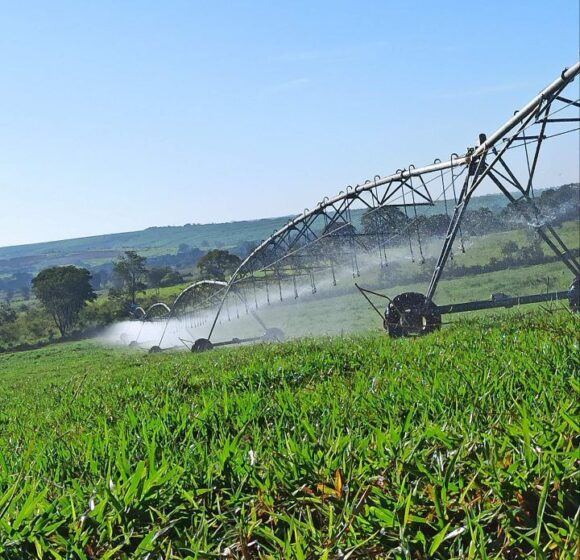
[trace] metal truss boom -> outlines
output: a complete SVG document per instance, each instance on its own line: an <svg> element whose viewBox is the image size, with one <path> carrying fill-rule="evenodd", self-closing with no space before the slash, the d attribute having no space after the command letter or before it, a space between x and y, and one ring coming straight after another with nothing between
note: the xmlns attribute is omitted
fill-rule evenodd
<svg viewBox="0 0 580 560"><path fill-rule="evenodd" d="M580 62L565 70L549 85L525 105L491 135L480 134L479 145L467 151L463 156L453 157L446 161L416 168L411 165L385 177L376 176L353 188L349 187L333 198L326 198L312 210L308 210L290 221L264 241L243 261L228 283L208 336L212 335L228 291L247 275L264 274L269 270L274 270L279 280L282 263L291 257L295 257L308 246L335 235L341 229L351 228L350 209L354 202L359 202L370 211L375 211L386 205L397 205L402 196L404 206L416 206L416 197L429 204L433 204L434 198L428 185L433 178L426 181L424 177L450 172L453 180L460 174L455 170L468 170L450 222L448 231L427 292L427 301L432 299L454 241L459 231L466 208L474 192L487 176L495 183L501 183L501 192L510 193L493 171L499 167L507 167L501 156L518 140L530 141L531 136L526 136L526 128L532 124L540 124L541 130L535 137L537 146L524 188L518 180L510 180L510 186L516 186L526 200L530 200L530 191L541 145L545 137L546 125L551 122L578 122L580 119L549 118L549 110L552 102L556 100L577 107L578 102L562 96L562 90L580 74ZM578 264L569 252L550 239L546 230L553 235L549 228L538 227L539 234L572 271L578 272ZM321 235L315 231L314 223L323 217L326 226ZM413 184L413 178L419 178L420 184L416 188ZM508 175L515 179L513 172L507 168ZM410 251L414 250L409 232ZM490 164L486 160L488 155L493 156ZM419 237L418 246L421 252L421 241ZM405 201L412 198L412 204Z"/></svg>
<svg viewBox="0 0 580 560"><path fill-rule="evenodd" d="M580 61L567 69L490 135L480 134L478 144L461 155L454 154L446 161L436 160L432 164L420 167L410 165L384 177L377 175L353 187L349 186L332 198L326 197L311 210L307 209L264 240L245 258L227 283L205 280L192 284L179 295L167 316L168 321L186 315L205 313L202 323L207 320L207 313L211 313L211 325L207 339L200 339L208 346L224 307L229 315L229 294L249 314L248 295L253 291L256 309L258 305L257 289L264 288L268 305L272 296L283 299L283 282L287 293L293 285L294 297L298 297L297 277L311 284L313 294L317 290L315 277L323 270L329 270L336 285L335 269L337 265L352 267L353 278L359 275L359 253L379 252L382 267L387 260L387 248L395 243L406 244L412 261L425 262L418 207L443 202L447 221L439 230L446 233L425 296L414 294L408 301L418 302L433 315L435 308L450 312L469 307L436 307L432 301L457 236L463 242L461 226L473 194L486 179L501 191L577 279L580 274L578 259L566 246L553 227L540 217L534 202L533 184L541 150L547 139L576 129L549 135L547 130L570 123L580 123L580 117L556 113L565 108L580 109L579 101L563 94L565 89L580 75ZM515 147L525 150L527 176L517 177L522 172L508 164L508 156ZM357 231L358 224L352 211L364 211L364 233ZM386 208L403 216L400 224L388 222L393 219ZM536 301L526 295L517 302ZM564 105L555 111L558 104Z"/></svg>

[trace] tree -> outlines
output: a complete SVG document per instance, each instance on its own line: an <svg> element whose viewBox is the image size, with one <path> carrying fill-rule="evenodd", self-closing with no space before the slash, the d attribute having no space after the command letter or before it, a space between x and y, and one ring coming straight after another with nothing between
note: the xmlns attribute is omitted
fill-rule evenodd
<svg viewBox="0 0 580 560"><path fill-rule="evenodd" d="M10 324L15 322L17 318L16 311L7 303L0 303L0 325Z"/></svg>
<svg viewBox="0 0 580 560"><path fill-rule="evenodd" d="M31 282L33 275L29 273L25 272L17 272L12 275L12 285L13 289L19 291L22 299L26 300L30 298L30 294Z"/></svg>
<svg viewBox="0 0 580 560"><path fill-rule="evenodd" d="M388 237L392 237L401 233L408 224L409 220L405 214L397 208L392 206L383 206L379 208L366 211L361 218L361 222L364 232L371 235L383 234Z"/></svg>
<svg viewBox="0 0 580 560"><path fill-rule="evenodd" d="M17 313L8 303L0 303L0 350L4 344L8 346L18 339L19 333L18 327L15 323L17 319Z"/></svg>
<svg viewBox="0 0 580 560"><path fill-rule="evenodd" d="M501 226L493 211L486 207L481 207L473 210L466 211L462 223L463 230L472 235L483 235L497 230Z"/></svg>
<svg viewBox="0 0 580 560"><path fill-rule="evenodd" d="M237 246L232 249L232 253L238 256L243 259L244 259L260 244L255 241L243 241Z"/></svg>
<svg viewBox="0 0 580 560"><path fill-rule="evenodd" d="M435 214L430 216L426 216L425 219L424 234L429 235L438 236L445 235L449 227L450 222L450 218L445 214Z"/></svg>
<svg viewBox="0 0 580 560"><path fill-rule="evenodd" d="M167 255L168 259L167 264L174 265L178 267L195 266L199 260L205 253L205 252L196 247L190 247L184 252L178 252L178 254L174 256L172 255Z"/></svg>
<svg viewBox="0 0 580 560"><path fill-rule="evenodd" d="M171 271L171 267L152 267L148 272L148 283L150 287L155 289L157 294L159 293L159 288L161 287L163 278Z"/></svg>
<svg viewBox="0 0 580 560"><path fill-rule="evenodd" d="M157 294L159 293L159 288L162 287L172 286L184 282L183 278L179 272L168 266L162 267L152 267L148 272L148 283L149 287L154 288Z"/></svg>
<svg viewBox="0 0 580 560"><path fill-rule="evenodd" d="M178 271L170 269L168 273L161 279L161 287L175 286L176 285L184 282L184 278Z"/></svg>
<svg viewBox="0 0 580 560"><path fill-rule="evenodd" d="M103 289L105 285L107 279L105 271L92 270L92 274L91 283L95 291Z"/></svg>
<svg viewBox="0 0 580 560"><path fill-rule="evenodd" d="M124 256L120 257L114 264L113 270L115 275L121 282L131 303L135 306L135 296L138 291L143 291L146 287L143 281L147 274L147 270L145 266L146 258L133 251L125 251Z"/></svg>
<svg viewBox="0 0 580 560"><path fill-rule="evenodd" d="M21 297L23 300L27 300L30 299L31 289L29 285L26 285L20 288L20 293Z"/></svg>
<svg viewBox="0 0 580 560"><path fill-rule="evenodd" d="M541 262L544 258L544 254L541 243L540 239L534 239L530 245L522 247L520 250L521 255L521 259L525 262L532 264Z"/></svg>
<svg viewBox="0 0 580 560"><path fill-rule="evenodd" d="M46 309L54 321L61 335L65 335L75 323L81 310L88 302L97 298L91 286L91 275L89 271L83 268L78 268L74 266L58 266L45 269L38 274L32 281L33 290L34 294Z"/></svg>
<svg viewBox="0 0 580 560"><path fill-rule="evenodd" d="M342 220L338 220L326 226L325 227L322 232L322 235L326 237L332 237L339 238L337 237L351 238L356 234L356 230L353 225Z"/></svg>
<svg viewBox="0 0 580 560"><path fill-rule="evenodd" d="M520 249L517 243L513 240L509 240L505 242L501 248L501 252L504 257L508 258L512 258Z"/></svg>
<svg viewBox="0 0 580 560"><path fill-rule="evenodd" d="M230 254L228 251L217 249L215 249L210 251L199 260L198 265L202 278L206 279L225 280L226 274L232 273L238 268L241 263L241 259L235 255Z"/></svg>

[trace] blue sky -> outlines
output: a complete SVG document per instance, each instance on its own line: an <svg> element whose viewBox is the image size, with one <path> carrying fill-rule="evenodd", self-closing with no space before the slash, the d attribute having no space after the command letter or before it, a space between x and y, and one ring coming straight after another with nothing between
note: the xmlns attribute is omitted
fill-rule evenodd
<svg viewBox="0 0 580 560"><path fill-rule="evenodd" d="M578 0L455 2L326 1L252 2L122 0L91 2L50 0L0 3L0 246L139 229L155 225L179 225L295 214L350 184L409 165L423 165L473 145L480 131L492 132L567 66L577 61L579 48ZM570 142L557 162L538 178L542 187L578 179L578 143Z"/></svg>

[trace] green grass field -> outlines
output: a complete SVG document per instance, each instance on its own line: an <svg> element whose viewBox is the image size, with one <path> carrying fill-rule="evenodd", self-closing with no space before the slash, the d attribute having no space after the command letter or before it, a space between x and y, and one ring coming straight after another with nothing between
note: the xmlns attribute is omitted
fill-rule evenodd
<svg viewBox="0 0 580 560"><path fill-rule="evenodd" d="M391 341L382 333L223 349L205 354L171 353L155 355L82 343L56 345L40 350L0 356L0 558L451 558L575 558L579 537L580 380L579 319L566 312L487 317L463 322L426 338Z"/></svg>

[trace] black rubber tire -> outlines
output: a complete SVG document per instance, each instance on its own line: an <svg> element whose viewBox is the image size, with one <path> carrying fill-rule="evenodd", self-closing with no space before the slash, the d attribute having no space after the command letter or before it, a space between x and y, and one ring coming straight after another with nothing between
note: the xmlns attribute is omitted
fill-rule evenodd
<svg viewBox="0 0 580 560"><path fill-rule="evenodd" d="M204 338L200 338L195 341L191 349L191 351L196 353L203 352L213 349L213 345L210 340Z"/></svg>
<svg viewBox="0 0 580 560"><path fill-rule="evenodd" d="M385 311L384 320L384 326L391 337L396 338L407 336L417 336L424 335L439 329L441 325L441 315L437 312L436 307L432 302L428 302L426 298L423 294L415 292L406 292L397 296L390 302Z"/></svg>

